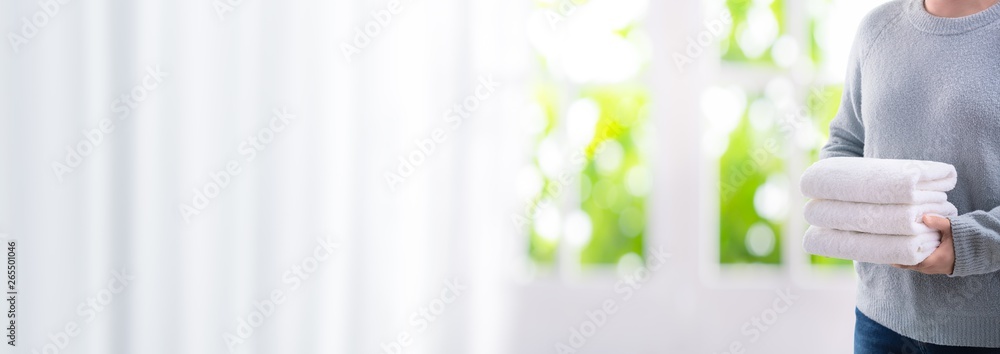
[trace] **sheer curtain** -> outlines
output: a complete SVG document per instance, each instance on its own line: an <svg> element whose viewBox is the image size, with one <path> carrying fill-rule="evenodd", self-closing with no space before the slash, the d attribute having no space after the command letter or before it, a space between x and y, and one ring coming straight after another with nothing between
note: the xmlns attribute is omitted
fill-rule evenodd
<svg viewBox="0 0 1000 354"><path fill-rule="evenodd" d="M522 22L530 4L489 1L276 1L234 0L150 2L57 0L0 4L0 21L9 32L9 46L0 55L3 175L1 232L19 243L19 353L367 353L404 351L408 353L505 353L509 267L521 257L523 239L509 225L508 214L519 206L511 182L525 152L520 150L517 120L524 104L529 63ZM448 112L461 105L467 114Z"/></svg>

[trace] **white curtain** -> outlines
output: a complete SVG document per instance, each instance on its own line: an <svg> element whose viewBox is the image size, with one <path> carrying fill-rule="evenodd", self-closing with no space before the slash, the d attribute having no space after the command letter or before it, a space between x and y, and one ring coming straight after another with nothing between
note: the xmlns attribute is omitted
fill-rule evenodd
<svg viewBox="0 0 1000 354"><path fill-rule="evenodd" d="M19 243L18 353L392 353L396 342L407 353L506 353L510 267L523 261L524 239L508 224L511 211L520 208L512 182L525 157L517 120L529 96L525 90L533 58L525 46L523 21L531 3L457 0L419 1L106 1L10 1L0 5L0 22L9 30L7 47L0 51L3 180L0 231ZM343 48L368 26L374 35L348 59ZM387 183L387 173L400 173L400 158L420 161L400 183ZM460 124L446 110L475 103L476 108ZM482 82L493 80L500 85L490 92ZM276 290L282 302L269 305Z"/></svg>

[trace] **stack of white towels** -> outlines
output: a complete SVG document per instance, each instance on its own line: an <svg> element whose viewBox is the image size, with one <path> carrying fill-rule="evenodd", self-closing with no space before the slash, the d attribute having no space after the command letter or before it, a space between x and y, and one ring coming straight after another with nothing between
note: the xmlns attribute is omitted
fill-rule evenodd
<svg viewBox="0 0 1000 354"><path fill-rule="evenodd" d="M803 246L807 253L872 263L914 265L920 263L940 245L940 233L922 223L923 214L934 214L946 217L957 215L957 210L947 199L946 192L954 188L957 181L957 173L953 165L940 162L846 157L836 157L821 160L809 167L802 176L800 186L802 194L811 199L805 206L804 215L810 226L804 237Z"/></svg>

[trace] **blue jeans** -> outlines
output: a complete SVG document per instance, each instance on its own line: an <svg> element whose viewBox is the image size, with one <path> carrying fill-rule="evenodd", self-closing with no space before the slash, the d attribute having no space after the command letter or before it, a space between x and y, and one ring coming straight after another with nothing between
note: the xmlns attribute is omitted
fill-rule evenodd
<svg viewBox="0 0 1000 354"><path fill-rule="evenodd" d="M903 336L887 328L872 320L856 309L856 320L854 344L854 354L959 354L1000 353L1000 349L965 347L945 346L922 342Z"/></svg>

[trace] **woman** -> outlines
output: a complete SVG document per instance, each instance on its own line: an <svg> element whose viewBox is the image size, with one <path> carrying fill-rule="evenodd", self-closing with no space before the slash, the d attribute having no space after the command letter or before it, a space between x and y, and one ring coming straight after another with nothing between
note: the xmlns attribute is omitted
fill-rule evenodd
<svg viewBox="0 0 1000 354"><path fill-rule="evenodd" d="M830 139L822 152L822 157L849 156L940 161L956 166L959 182L947 197L959 209L959 216L948 218L924 216L924 223L942 232L941 246L923 262L914 266L893 266L856 262L859 277L855 335L855 353L1000 353L1000 314L1000 7L995 0L896 0L878 7L863 20L853 46L841 108L830 126Z"/></svg>

